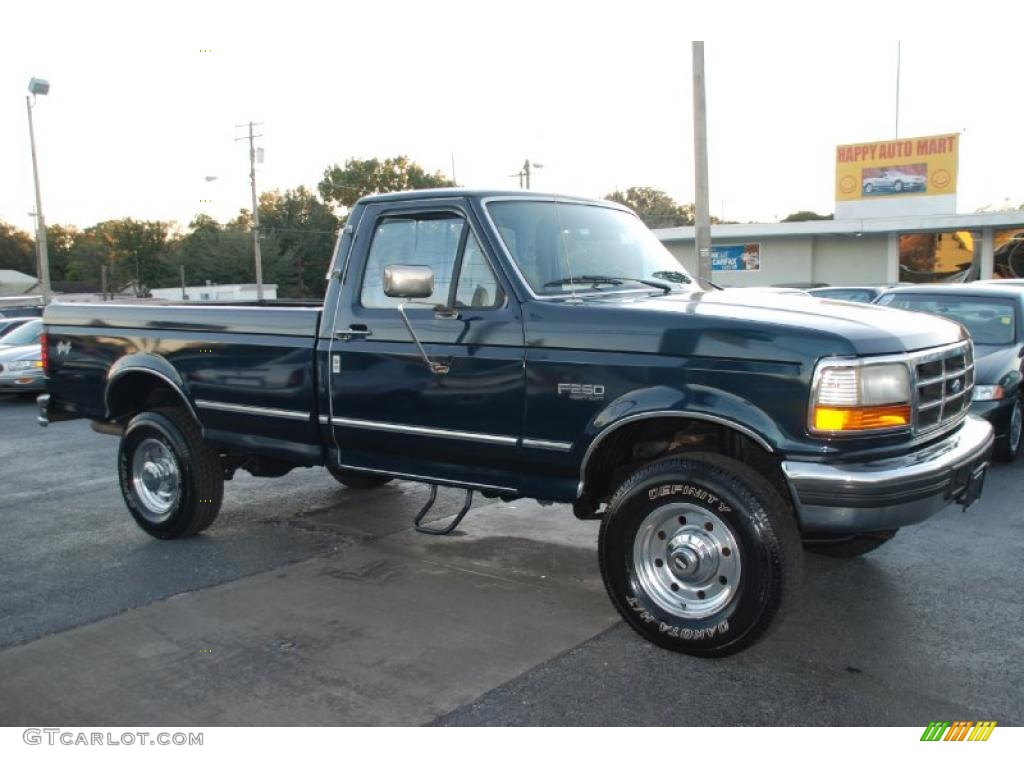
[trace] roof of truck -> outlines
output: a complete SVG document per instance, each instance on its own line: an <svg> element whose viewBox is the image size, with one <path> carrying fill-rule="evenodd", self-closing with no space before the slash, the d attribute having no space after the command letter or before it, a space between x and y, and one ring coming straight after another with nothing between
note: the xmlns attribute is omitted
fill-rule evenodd
<svg viewBox="0 0 1024 768"><path fill-rule="evenodd" d="M381 193L365 196L357 202L363 203L442 198L503 198L518 197L546 200L556 199L571 202L600 203L613 207L624 208L618 204L611 201L531 190L510 190L476 189L457 187L422 189L397 192Z"/></svg>

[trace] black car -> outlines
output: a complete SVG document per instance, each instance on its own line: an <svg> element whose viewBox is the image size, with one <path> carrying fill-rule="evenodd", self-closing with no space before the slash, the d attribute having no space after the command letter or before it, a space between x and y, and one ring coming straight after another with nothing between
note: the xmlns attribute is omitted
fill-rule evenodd
<svg viewBox="0 0 1024 768"><path fill-rule="evenodd" d="M997 437L994 456L1002 460L1011 461L1019 451L1022 432L1022 400L1024 389L1021 385L1024 365L1024 285L1005 285L1010 281L1000 281L1004 283L926 284L889 289L876 300L877 304L930 313L960 322L969 331L975 346L975 383L971 412L987 419L993 424Z"/></svg>

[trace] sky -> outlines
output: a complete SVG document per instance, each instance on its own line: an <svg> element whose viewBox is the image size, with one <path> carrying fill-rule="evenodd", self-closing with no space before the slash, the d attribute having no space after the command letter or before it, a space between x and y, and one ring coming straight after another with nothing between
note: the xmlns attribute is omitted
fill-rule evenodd
<svg viewBox="0 0 1024 768"><path fill-rule="evenodd" d="M515 188L524 158L542 165L533 176L534 189L596 197L630 186L657 186L682 202L693 200L691 39L705 39L711 213L727 220L771 222L797 210L833 211L835 146L894 137L897 39L901 41L899 136L962 132L957 211L1024 203L1024 101L1018 92L1022 68L1015 34L1024 19L1022 3L772 3L518 0L514 2L282 2L66 3L38 0L4 5L0 59L0 219L30 231L34 201L25 101L29 77L48 78L52 90L33 109L46 222L84 226L115 217L173 220L184 226L199 212L225 221L249 206L248 149L236 124L257 120L266 162L257 167L258 189L315 187L327 166L354 157L407 155L428 169L444 171L467 187Z"/></svg>

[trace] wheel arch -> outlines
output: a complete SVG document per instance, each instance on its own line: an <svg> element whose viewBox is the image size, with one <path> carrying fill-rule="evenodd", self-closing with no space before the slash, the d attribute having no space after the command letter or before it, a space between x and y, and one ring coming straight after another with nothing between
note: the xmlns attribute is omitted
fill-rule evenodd
<svg viewBox="0 0 1024 768"><path fill-rule="evenodd" d="M659 409L626 415L601 428L587 446L580 467L577 497L595 500L606 498L615 488L615 472L620 468L642 464L668 455L708 450L743 459L759 470L789 499L790 494L780 470L778 453L767 437L751 427L728 417L685 409Z"/></svg>
<svg viewBox="0 0 1024 768"><path fill-rule="evenodd" d="M184 405L198 425L202 423L187 392L187 386L175 368L165 358L149 354L137 354L121 358L109 371L104 397L106 420L112 422L121 421L150 406L174 404Z"/></svg>

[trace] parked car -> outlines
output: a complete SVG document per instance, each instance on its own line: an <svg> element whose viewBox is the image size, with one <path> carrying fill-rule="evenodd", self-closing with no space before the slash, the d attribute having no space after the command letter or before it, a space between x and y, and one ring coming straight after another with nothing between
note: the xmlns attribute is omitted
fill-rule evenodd
<svg viewBox="0 0 1024 768"><path fill-rule="evenodd" d="M30 318L28 321L11 330L0 337L0 350L29 345L38 345L43 331L43 320Z"/></svg>
<svg viewBox="0 0 1024 768"><path fill-rule="evenodd" d="M22 346L8 347L0 350L0 394L46 392L46 387L40 345L36 343Z"/></svg>
<svg viewBox="0 0 1024 768"><path fill-rule="evenodd" d="M871 303L887 289L883 286L829 286L831 287L814 288L807 291L810 295L820 298L848 301L859 303Z"/></svg>
<svg viewBox="0 0 1024 768"><path fill-rule="evenodd" d="M978 282L967 284L931 284L901 287L888 290L877 299L878 304L937 315L961 323L970 333L975 349L974 387L970 412L987 419L994 425L996 436L994 457L1006 461L1013 460L1020 450L1024 409L1024 387L1021 382L1024 372L1024 286L1004 284L1014 282L1005 280L991 283Z"/></svg>
<svg viewBox="0 0 1024 768"><path fill-rule="evenodd" d="M27 317L11 318L6 318L0 317L0 341L5 334L26 323L31 319Z"/></svg>
<svg viewBox="0 0 1024 768"><path fill-rule="evenodd" d="M324 465L343 485L365 489L400 477L432 485L432 496L414 520L418 531L449 534L469 509L473 490L489 497L565 502L582 519L600 519L599 562L609 597L627 622L646 639L673 650L704 656L729 655L757 641L772 624L782 604L799 594L801 546L847 558L882 546L900 527L920 522L953 502L968 508L981 494L992 445L991 424L968 414L972 383L959 373L972 367L970 337L955 323L897 310L740 290L704 291L632 212L614 203L520 192L475 192L457 188L376 195L360 200L351 211L330 264L323 307L55 304L44 312L48 393L38 398L41 424L81 417L119 438L117 473L124 502L137 523L153 537L169 539L197 534L215 521L227 480L239 469L271 478L298 466ZM422 523L441 485L467 489L466 503L447 526L429 528ZM944 398L926 385L936 365L958 383L960 396Z"/></svg>

